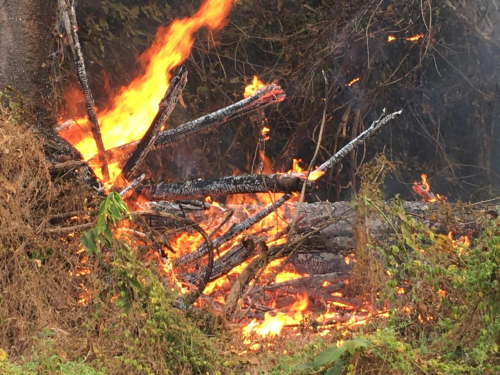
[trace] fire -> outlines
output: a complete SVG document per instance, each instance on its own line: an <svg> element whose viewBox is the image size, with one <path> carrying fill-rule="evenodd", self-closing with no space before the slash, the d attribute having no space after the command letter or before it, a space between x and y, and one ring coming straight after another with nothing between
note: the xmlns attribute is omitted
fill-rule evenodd
<svg viewBox="0 0 500 375"><path fill-rule="evenodd" d="M415 181L412 188L414 192L421 196L424 202L433 203L440 201L446 200L446 197L441 195L432 193L430 190L430 186L427 180L427 176L424 172L421 176L421 184Z"/></svg>
<svg viewBox="0 0 500 375"><path fill-rule="evenodd" d="M263 139L264 140L266 141L270 139L269 135L270 129L271 128L266 127L265 125L261 130L261 135Z"/></svg>
<svg viewBox="0 0 500 375"><path fill-rule="evenodd" d="M394 37L396 36L390 35L388 37L388 43L390 43L396 40L398 38Z"/></svg>
<svg viewBox="0 0 500 375"><path fill-rule="evenodd" d="M307 171L300 167L301 159L293 159L292 164L292 169L287 172L289 174L297 174L304 178L306 177L306 173ZM308 179L308 180L313 181L315 181L324 175L327 172L320 170L314 170L309 174Z"/></svg>
<svg viewBox="0 0 500 375"><path fill-rule="evenodd" d="M360 80L360 78L358 77L356 78L355 78L352 80L347 84L345 85L349 87L350 87L354 85L354 84Z"/></svg>
<svg viewBox="0 0 500 375"><path fill-rule="evenodd" d="M243 96L246 98L252 95L260 89L264 87L266 85L265 84L261 82L257 76L254 76L251 84L250 84L245 87Z"/></svg>
<svg viewBox="0 0 500 375"><path fill-rule="evenodd" d="M467 248L470 247L471 242L468 236L460 236L458 240L455 240L453 237L453 231L449 231L448 235L447 236L449 240L455 248L456 247L463 247Z"/></svg>
<svg viewBox="0 0 500 375"><path fill-rule="evenodd" d="M424 37L424 34L419 34L409 37L407 37L404 39L412 42L415 42L419 40Z"/></svg>
<svg viewBox="0 0 500 375"><path fill-rule="evenodd" d="M169 27L159 28L154 43L140 58L145 72L142 76L137 77L127 86L120 89L118 93L111 101L111 107L97 112L103 141L106 149L117 147L141 139L144 135L155 116L160 102L168 88L172 70L180 65L189 55L194 42L194 33L203 27L213 30L221 28L235 0L206 0L194 16L187 18L173 21ZM66 131L61 129L61 135L77 148L82 154L84 159L88 160L97 154L95 142L89 131L82 136L81 127L74 127ZM112 183L120 173L120 168L116 165L110 165L110 174ZM96 174L101 177L99 168L95 168ZM85 124L87 120L78 120L79 123Z"/></svg>
<svg viewBox="0 0 500 375"><path fill-rule="evenodd" d="M255 318L247 326L243 328L243 335L248 337L252 332L263 337L273 337L279 335L284 327L287 325L294 325L299 324L303 321L305 317L304 313L307 309L309 303L307 294L299 294L297 300L291 307L289 313L278 312L274 317L270 312L265 313L264 321L260 325Z"/></svg>

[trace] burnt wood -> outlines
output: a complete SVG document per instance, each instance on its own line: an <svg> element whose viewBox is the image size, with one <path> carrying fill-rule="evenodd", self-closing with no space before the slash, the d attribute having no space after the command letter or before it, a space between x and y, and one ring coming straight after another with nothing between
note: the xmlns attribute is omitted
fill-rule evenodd
<svg viewBox="0 0 500 375"><path fill-rule="evenodd" d="M208 196L214 197L235 194L260 193L270 192L279 193L287 193L300 192L303 184L304 180L301 176L292 174L272 174L270 175L247 175L231 176L210 180L198 180L173 183L164 183L140 186L135 189L136 193L141 195L149 200L157 201L166 200L171 201L181 199L199 199ZM316 189L314 182L306 181L306 192L312 192Z"/></svg>

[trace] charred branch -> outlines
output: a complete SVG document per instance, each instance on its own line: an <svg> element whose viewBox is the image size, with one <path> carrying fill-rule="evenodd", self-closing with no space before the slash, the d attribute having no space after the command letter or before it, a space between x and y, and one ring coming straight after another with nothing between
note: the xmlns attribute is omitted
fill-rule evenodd
<svg viewBox="0 0 500 375"><path fill-rule="evenodd" d="M332 167L346 157L346 156L360 145L364 143L368 140L376 135L387 123L393 119L398 117L402 112L402 110L386 115L384 112L379 119L374 121L369 128L364 131L359 135L351 141L328 160L319 167L318 166L317 171L325 171Z"/></svg>
<svg viewBox="0 0 500 375"><path fill-rule="evenodd" d="M231 176L213 180L200 180L172 183L162 183L154 185L147 185L136 188L135 192L150 200L174 200L190 198L202 198L208 196L220 196L245 193L262 193L266 192L281 193L291 193L300 191L304 182L302 177L291 174L273 174L269 175L249 175ZM315 187L314 183L308 181L306 192L312 192Z"/></svg>
<svg viewBox="0 0 500 375"><path fill-rule="evenodd" d="M129 213L133 216L150 216L152 215L164 217L174 221L177 221L185 225L189 225L201 234L205 242L205 247L208 254L208 263L205 269L205 274L198 287L198 290L185 297L188 304L191 304L195 302L203 292L210 278L212 270L214 258L214 254L213 253L214 247L207 233L198 225L189 219L184 218L165 212L159 211L147 210L145 211L136 211Z"/></svg>
<svg viewBox="0 0 500 375"><path fill-rule="evenodd" d="M153 146L159 136L161 127L166 123L178 100L187 82L187 70L182 67L181 68L177 76L172 79L165 95L159 105L159 110L147 131L135 148L122 170L121 175L128 179L131 175L143 161L147 154Z"/></svg>
<svg viewBox="0 0 500 375"><path fill-rule="evenodd" d="M280 87L275 85L268 85L249 97L217 111L174 128L161 132L151 148L153 150L167 147L170 144L186 137L206 131L214 128L257 110L260 110L270 105L278 103L284 100L285 95ZM134 142L106 151L108 162L113 163L127 159L139 142ZM94 163L98 161L93 158L89 162Z"/></svg>
<svg viewBox="0 0 500 375"><path fill-rule="evenodd" d="M97 147L99 161L102 169L102 173L105 179L109 179L109 173L104 146L101 135L95 108L95 102L89 86L88 79L83 54L79 40L77 20L74 0L70 0L68 10L71 27L71 33L74 44L74 56L78 77L85 100L86 109L90 124L90 128Z"/></svg>
<svg viewBox="0 0 500 375"><path fill-rule="evenodd" d="M214 247L216 248L235 237L235 236L256 224L276 210L288 200L291 196L289 195L285 195L269 205L264 209L240 223L231 227L225 234L215 239L213 242ZM182 266L192 262L200 258L206 254L208 250L205 245L202 245L191 253L185 255L174 262L174 266Z"/></svg>

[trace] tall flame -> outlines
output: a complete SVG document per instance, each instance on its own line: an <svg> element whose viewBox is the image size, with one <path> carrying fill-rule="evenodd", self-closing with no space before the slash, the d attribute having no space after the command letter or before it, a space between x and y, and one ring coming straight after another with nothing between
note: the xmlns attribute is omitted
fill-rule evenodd
<svg viewBox="0 0 500 375"><path fill-rule="evenodd" d="M257 76L254 76L251 84L247 85L244 90L244 94L243 94L245 98L250 96L252 95L260 89L264 87L266 85L262 82L261 82Z"/></svg>
<svg viewBox="0 0 500 375"><path fill-rule="evenodd" d="M144 74L134 79L128 86L121 88L108 109L99 111L98 116L104 145L106 149L117 147L127 143L141 139L157 113L159 104L169 85L172 70L183 62L189 55L194 42L194 33L202 27L206 27L211 30L221 28L235 0L206 0L194 16L188 18L176 20L168 27L163 27L158 30L154 44L139 58L144 68ZM82 154L86 161L97 153L95 143L89 133L85 138L78 140L75 146ZM111 168L111 174L117 175L120 171L116 168ZM68 139L72 138L71 134L63 135ZM82 130L75 127L76 133Z"/></svg>

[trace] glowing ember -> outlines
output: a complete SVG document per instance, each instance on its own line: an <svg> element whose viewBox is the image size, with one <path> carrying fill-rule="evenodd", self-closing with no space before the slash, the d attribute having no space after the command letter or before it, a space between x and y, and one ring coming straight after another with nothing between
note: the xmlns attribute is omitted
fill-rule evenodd
<svg viewBox="0 0 500 375"><path fill-rule="evenodd" d="M193 34L204 26L211 30L221 28L234 0L206 0L196 14L192 17L174 21L169 27L159 28L154 44L140 57L145 73L141 76L136 78L126 87L122 87L116 96L111 101L111 107L98 112L98 118L101 129L102 138L106 149L117 147L142 138L156 115L158 106L168 87L172 70L178 66L188 57L194 42ZM85 160L92 158L97 152L95 143L89 131L84 135L79 125L68 130L62 129L60 134L81 152ZM120 173L120 168L116 165L109 165L112 183ZM101 178L99 166L93 166L97 175ZM87 120L76 120L80 124L85 124Z"/></svg>
<svg viewBox="0 0 500 375"><path fill-rule="evenodd" d="M354 85L354 84L360 80L360 78L358 77L356 78L355 78L352 80L347 84L345 85L349 87L350 87Z"/></svg>
<svg viewBox="0 0 500 375"><path fill-rule="evenodd" d="M404 39L412 42L415 42L419 40L424 37L424 34L419 34L409 37L407 37Z"/></svg>
<svg viewBox="0 0 500 375"><path fill-rule="evenodd" d="M394 37L396 36L390 35L388 37L388 42L390 43L396 40L398 38Z"/></svg>
<svg viewBox="0 0 500 375"><path fill-rule="evenodd" d="M245 87L243 96L246 98L252 95L260 89L264 87L266 85L265 84L261 82L257 76L254 76L251 84L250 84Z"/></svg>
<svg viewBox="0 0 500 375"><path fill-rule="evenodd" d="M264 126L261 131L261 135L264 141L265 139L265 141L269 140L270 137L269 136L270 128L266 127L267 126Z"/></svg>
<svg viewBox="0 0 500 375"><path fill-rule="evenodd" d="M421 178L422 183L419 183L415 181L412 188L414 192L421 196L423 201L425 202L432 203L439 201L446 200L446 197L442 196L438 194L435 194L430 191L430 186L427 180L427 175L422 173Z"/></svg>

